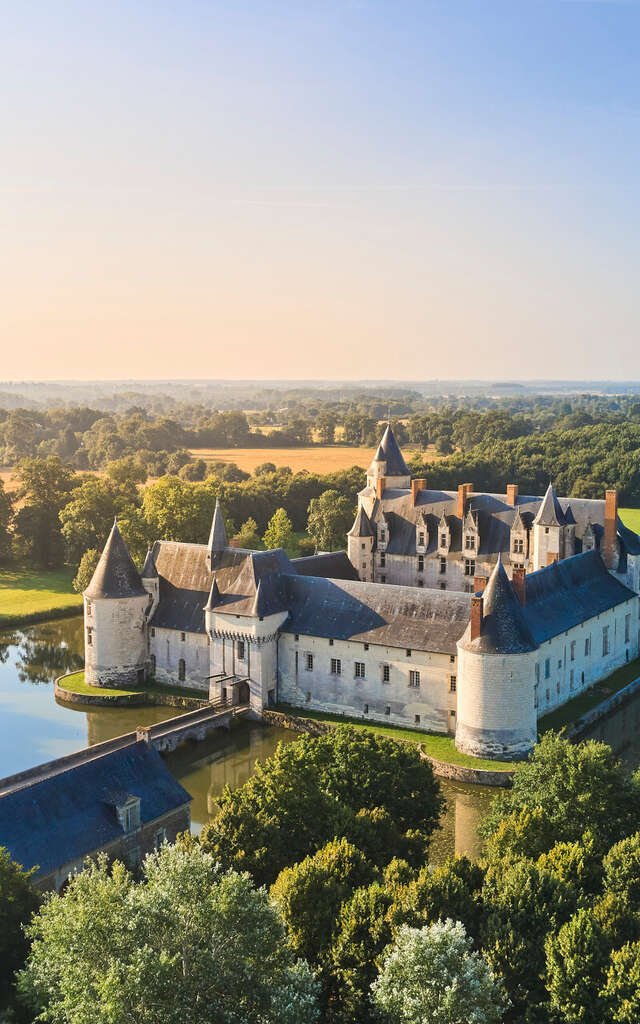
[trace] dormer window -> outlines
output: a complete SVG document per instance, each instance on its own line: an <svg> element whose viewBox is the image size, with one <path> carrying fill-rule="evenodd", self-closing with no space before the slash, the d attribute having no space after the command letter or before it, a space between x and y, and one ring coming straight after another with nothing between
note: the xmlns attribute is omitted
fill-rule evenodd
<svg viewBox="0 0 640 1024"><path fill-rule="evenodd" d="M386 532L383 528L380 531L380 541L383 543L387 542L386 541Z"/></svg>
<svg viewBox="0 0 640 1024"><path fill-rule="evenodd" d="M465 550L475 550L476 544L476 539L474 534L467 534L465 538Z"/></svg>
<svg viewBox="0 0 640 1024"><path fill-rule="evenodd" d="M424 546L425 542L425 536L424 532L419 532L418 538L418 542L420 546Z"/></svg>
<svg viewBox="0 0 640 1024"><path fill-rule="evenodd" d="M440 537L440 546L444 548L445 547L447 546L447 535L443 532Z"/></svg>
<svg viewBox="0 0 640 1024"><path fill-rule="evenodd" d="M524 539L516 537L513 542L513 553L518 554L524 554Z"/></svg>
<svg viewBox="0 0 640 1024"><path fill-rule="evenodd" d="M124 808L123 823L124 832L131 832L139 826L140 822L140 801L136 799L136 802L128 805Z"/></svg>

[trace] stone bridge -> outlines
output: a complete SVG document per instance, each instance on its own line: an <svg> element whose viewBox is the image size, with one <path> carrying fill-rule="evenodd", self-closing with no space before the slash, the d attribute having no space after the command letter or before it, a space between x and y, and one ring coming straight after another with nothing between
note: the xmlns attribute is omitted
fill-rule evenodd
<svg viewBox="0 0 640 1024"><path fill-rule="evenodd" d="M160 753L172 752L185 740L203 740L209 733L218 728L228 728L233 718L241 717L249 714L250 709L249 704L235 706L228 701L219 700L205 707L147 727L138 727L135 736L137 741L142 741L152 746Z"/></svg>

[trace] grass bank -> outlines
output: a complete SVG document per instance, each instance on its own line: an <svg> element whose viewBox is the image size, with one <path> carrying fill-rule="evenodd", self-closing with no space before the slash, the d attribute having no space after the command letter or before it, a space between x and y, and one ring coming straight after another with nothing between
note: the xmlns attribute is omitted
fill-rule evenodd
<svg viewBox="0 0 640 1024"><path fill-rule="evenodd" d="M0 628L24 625L66 615L79 613L82 608L82 596L73 591L72 586L74 572L70 569L36 572L24 569L0 569Z"/></svg>
<svg viewBox="0 0 640 1024"><path fill-rule="evenodd" d="M640 675L640 658L623 666L606 678L600 681L586 691L580 694L561 707L540 718L538 722L538 737L553 729L557 731L572 724L583 715L592 710L609 697L621 690Z"/></svg>
<svg viewBox="0 0 640 1024"><path fill-rule="evenodd" d="M106 697L132 696L144 693L151 697L158 696L172 696L190 699L208 699L208 694L191 689L175 686L146 685L137 689L132 690L98 687L92 686L86 683L84 670L79 671L60 678L60 684L67 690L80 695L93 696L98 695Z"/></svg>
<svg viewBox="0 0 640 1024"><path fill-rule="evenodd" d="M368 730L398 740L420 744L427 755L445 763L471 768L498 771L502 769L512 770L516 766L511 762L497 761L472 757L464 754L456 749L453 737L380 724L374 721L368 722L339 715L310 711L285 704L279 704L271 709L300 718L338 724L347 724L361 730Z"/></svg>
<svg viewBox="0 0 640 1024"><path fill-rule="evenodd" d="M619 514L621 519L625 526L637 533L640 533L640 509L624 508L626 509L619 509Z"/></svg>

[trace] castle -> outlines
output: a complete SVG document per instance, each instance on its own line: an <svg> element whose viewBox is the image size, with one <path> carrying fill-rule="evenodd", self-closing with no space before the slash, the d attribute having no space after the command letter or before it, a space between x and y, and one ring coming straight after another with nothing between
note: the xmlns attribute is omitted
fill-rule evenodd
<svg viewBox="0 0 640 1024"><path fill-rule="evenodd" d="M544 497L519 496L516 484L503 495L475 493L471 484L461 484L457 492L429 491L424 480L412 480L392 430L388 427L372 462L345 551L290 559L283 550L248 551L228 545L220 505L216 505L208 543L200 545L158 540L150 550L140 575L115 523L85 596L85 681L94 686L136 686L151 678L160 683L181 684L216 698L249 705L256 716L267 706L279 703L453 735L459 750L482 758L517 759L526 756L537 739L537 720L638 655L640 640L640 538L619 521L615 491L608 491L604 501L558 498L550 485Z"/></svg>

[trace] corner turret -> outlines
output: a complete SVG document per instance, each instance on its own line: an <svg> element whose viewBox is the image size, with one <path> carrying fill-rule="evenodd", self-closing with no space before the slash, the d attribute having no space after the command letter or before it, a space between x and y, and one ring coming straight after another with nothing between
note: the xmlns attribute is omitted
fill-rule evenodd
<svg viewBox="0 0 640 1024"><path fill-rule="evenodd" d="M373 581L374 575L373 555L375 534L370 520L362 504L358 510L354 523L347 536L347 552L350 561L362 581Z"/></svg>
<svg viewBox="0 0 640 1024"><path fill-rule="evenodd" d="M155 611L159 601L159 575L156 567L152 549L149 547L146 557L141 576L142 585L151 598L147 612L147 618L150 619Z"/></svg>
<svg viewBox="0 0 640 1024"><path fill-rule="evenodd" d="M409 489L411 485L410 473L404 459L390 424L388 424L373 459L367 471L367 486L374 489L380 497L385 488L398 489Z"/></svg>
<svg viewBox="0 0 640 1024"><path fill-rule="evenodd" d="M222 511L219 499L216 499L216 504L211 527L206 556L207 567L211 570L214 568L220 556L228 546Z"/></svg>

